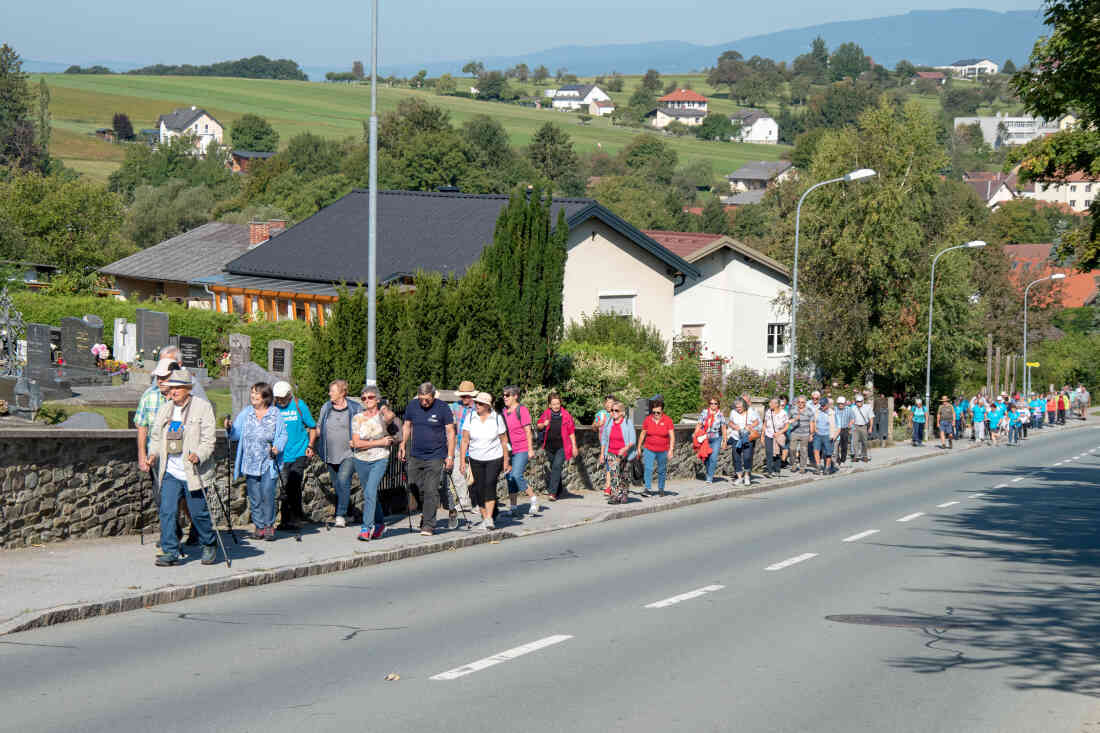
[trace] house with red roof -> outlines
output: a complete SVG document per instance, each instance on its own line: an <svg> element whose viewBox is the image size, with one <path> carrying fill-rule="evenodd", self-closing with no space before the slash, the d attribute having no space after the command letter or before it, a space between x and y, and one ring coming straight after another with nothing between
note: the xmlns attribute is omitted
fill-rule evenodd
<svg viewBox="0 0 1100 733"><path fill-rule="evenodd" d="M1096 304L1100 279L1100 269L1082 273L1073 268L1054 261L1052 257L1053 244L1047 243L1005 245L1004 249L1012 263L1012 276L1021 291L1031 282L1057 273L1066 274L1065 279L1053 283L1053 293L1064 308L1074 308Z"/></svg>
<svg viewBox="0 0 1100 733"><path fill-rule="evenodd" d="M701 275L683 279L674 290L674 324L679 340L699 340L702 345L701 354L721 356L730 360L727 367L744 366L759 370L770 371L783 367L789 354L788 334L789 320L786 303L790 293L790 272L785 265L732 237L714 234L651 230L644 233L693 266Z"/></svg>
<svg viewBox="0 0 1100 733"><path fill-rule="evenodd" d="M657 99L658 107L650 123L656 128L663 129L674 120L688 126L700 126L708 113L708 101L706 97L689 89L678 89Z"/></svg>

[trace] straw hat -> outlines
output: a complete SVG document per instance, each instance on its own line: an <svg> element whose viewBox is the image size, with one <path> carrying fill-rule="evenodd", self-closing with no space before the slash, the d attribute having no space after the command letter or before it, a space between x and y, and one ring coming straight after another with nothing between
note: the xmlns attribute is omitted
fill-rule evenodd
<svg viewBox="0 0 1100 733"><path fill-rule="evenodd" d="M473 382L466 380L461 382L456 393L460 397L468 396L475 397L478 393Z"/></svg>
<svg viewBox="0 0 1100 733"><path fill-rule="evenodd" d="M193 383L192 376L189 370L184 368L173 371L164 384L171 386L193 387Z"/></svg>

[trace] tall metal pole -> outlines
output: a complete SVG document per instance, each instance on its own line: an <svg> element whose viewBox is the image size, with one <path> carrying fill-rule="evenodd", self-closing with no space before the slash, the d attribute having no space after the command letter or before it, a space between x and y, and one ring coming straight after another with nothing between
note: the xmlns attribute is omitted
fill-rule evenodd
<svg viewBox="0 0 1100 733"><path fill-rule="evenodd" d="M1066 278L1064 273L1056 273L1049 276L1037 279L1027 285L1025 289L1024 304L1023 358L1024 364L1024 391L1025 399L1029 398L1031 394L1030 373L1030 367L1027 366L1028 362L1028 298L1031 287L1041 282L1049 280L1058 280Z"/></svg>
<svg viewBox="0 0 1100 733"><path fill-rule="evenodd" d="M943 249L933 257L930 280L930 291L928 325L927 346L925 403L927 409L931 409L930 386L931 351L934 296L934 281L936 264L940 256L954 250L965 248L972 248L985 246L985 242L976 240L966 244L953 246Z"/></svg>
<svg viewBox="0 0 1100 733"><path fill-rule="evenodd" d="M377 103L377 83L379 4L378 0L373 0L372 7L371 109L369 124L369 208L368 231L368 319L366 375L366 386L377 386L376 338L377 240L377 140L378 132Z"/></svg>
<svg viewBox="0 0 1100 733"><path fill-rule="evenodd" d="M798 260L799 250L800 216L802 206L805 199L811 192L820 187L827 184L844 181L847 177L841 177L820 182L812 186L803 193L799 200L796 211L796 230L794 254L792 273L792 298L791 315L789 384L788 403L794 405L795 397L795 366L797 351L797 330L796 325L798 298Z"/></svg>

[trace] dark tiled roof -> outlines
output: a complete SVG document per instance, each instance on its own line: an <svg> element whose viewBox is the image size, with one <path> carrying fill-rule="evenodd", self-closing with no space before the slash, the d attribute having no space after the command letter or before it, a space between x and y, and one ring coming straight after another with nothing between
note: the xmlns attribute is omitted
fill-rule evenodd
<svg viewBox="0 0 1100 733"><path fill-rule="evenodd" d="M696 108L668 108L662 107L658 111L667 116L677 118L692 118L705 117L708 113L704 110Z"/></svg>
<svg viewBox="0 0 1100 733"><path fill-rule="evenodd" d="M751 126L760 119L770 117L767 113L759 110L742 108L730 116L731 121L735 121L739 122L745 127Z"/></svg>
<svg viewBox="0 0 1100 733"><path fill-rule="evenodd" d="M185 129L197 119L203 115L209 114L202 108L186 107L188 108L177 108L172 113L165 115L161 115L158 119L158 126L162 121L170 131L181 131ZM211 119L217 122L211 114Z"/></svg>
<svg viewBox="0 0 1100 733"><path fill-rule="evenodd" d="M576 92L579 99L584 99L591 91L595 85L577 84L573 85L566 85L559 88L555 96L565 97L561 92ZM573 95L568 95L569 100L570 99L574 98Z"/></svg>
<svg viewBox="0 0 1100 733"><path fill-rule="evenodd" d="M461 275L491 242L499 215L508 202L509 196L397 191L379 191L377 274L383 282L424 270ZM355 190L301 223L228 263L224 269L230 274L331 283L363 283L368 281L368 241L369 191ZM554 200L551 220L556 222L559 211L564 211L570 229L596 217L675 269L696 276L696 269L591 199L566 199Z"/></svg>
<svg viewBox="0 0 1100 733"><path fill-rule="evenodd" d="M188 282L220 273L225 264L248 250L249 242L249 226L218 222L210 222L103 267L100 272L110 275L157 281Z"/></svg>
<svg viewBox="0 0 1100 733"><path fill-rule="evenodd" d="M731 180L759 180L770 181L789 169L793 165L790 161L780 160L778 161L751 161L726 177Z"/></svg>

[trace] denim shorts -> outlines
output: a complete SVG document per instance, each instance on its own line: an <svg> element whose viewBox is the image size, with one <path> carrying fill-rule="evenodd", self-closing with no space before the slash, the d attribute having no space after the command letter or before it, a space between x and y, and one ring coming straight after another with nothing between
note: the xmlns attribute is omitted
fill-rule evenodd
<svg viewBox="0 0 1100 733"><path fill-rule="evenodd" d="M833 452L833 441L827 436L820 434L815 434L813 441L813 450L820 453L823 457L831 457Z"/></svg>

